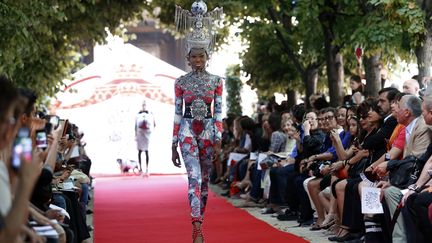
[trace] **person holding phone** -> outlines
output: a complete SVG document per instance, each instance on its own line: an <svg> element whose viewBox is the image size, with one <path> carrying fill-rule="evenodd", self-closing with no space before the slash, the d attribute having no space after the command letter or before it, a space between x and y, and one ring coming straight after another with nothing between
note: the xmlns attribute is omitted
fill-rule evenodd
<svg viewBox="0 0 432 243"><path fill-rule="evenodd" d="M175 109L172 148L172 161L175 166L180 167L179 155L177 148L179 143L182 155L188 175L188 194L191 210L191 218L193 229L192 237L194 242L203 242L204 239L201 226L203 221L208 195L208 186L213 158L220 153L222 126L222 98L223 80L218 76L210 74L206 70L207 62L211 54L215 32L212 28L216 19L211 16L221 16L223 10L218 8L208 13L206 4L202 1L197 1L192 4L192 11L185 10L177 5L176 12L176 21L179 28L184 27L184 31L192 31L187 33L186 44L187 59L193 70L175 81ZM192 23L192 26L184 26L185 22ZM204 15L207 21L201 21ZM213 102L213 110L211 107Z"/></svg>
<svg viewBox="0 0 432 243"><path fill-rule="evenodd" d="M28 209L28 202L39 174L37 171L40 170L40 151L32 151L31 157L20 156L19 168L15 172L17 177L16 192L12 200L11 185L9 179L9 172L10 164L9 159L11 147L16 132L19 125L18 115L20 115L20 107L16 106L23 100L19 100L18 91L13 85L11 81L4 77L0 77L0 217L2 222L0 228L0 242L16 242L19 236L23 231L27 219Z"/></svg>

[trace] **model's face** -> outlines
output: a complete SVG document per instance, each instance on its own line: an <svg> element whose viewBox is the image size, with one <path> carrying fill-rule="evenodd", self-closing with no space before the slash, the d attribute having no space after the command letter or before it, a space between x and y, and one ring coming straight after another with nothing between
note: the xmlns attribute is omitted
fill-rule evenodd
<svg viewBox="0 0 432 243"><path fill-rule="evenodd" d="M208 59L207 54L204 49L191 49L190 54L189 52L188 60L193 70L204 70Z"/></svg>

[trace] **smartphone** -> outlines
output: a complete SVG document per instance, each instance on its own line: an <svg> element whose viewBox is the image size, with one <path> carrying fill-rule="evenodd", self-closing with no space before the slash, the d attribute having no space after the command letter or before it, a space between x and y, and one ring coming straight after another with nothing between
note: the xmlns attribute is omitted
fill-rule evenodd
<svg viewBox="0 0 432 243"><path fill-rule="evenodd" d="M37 130L36 133L36 147L42 149L46 149L48 146L47 133L44 128L43 130Z"/></svg>
<svg viewBox="0 0 432 243"><path fill-rule="evenodd" d="M45 130L47 134L50 134L53 130L57 129L60 124L60 118L58 116L54 115L47 115L45 118L47 122L46 121Z"/></svg>
<svg viewBox="0 0 432 243"><path fill-rule="evenodd" d="M63 137L67 134L69 123L68 119L64 120L65 119L61 119L59 122L60 125L63 125L63 129L62 136Z"/></svg>
<svg viewBox="0 0 432 243"><path fill-rule="evenodd" d="M23 158L27 161L31 161L32 159L32 141L30 137L30 132L28 128L20 128L20 130L19 130L16 138L13 145L12 158L12 167L14 170L18 170L21 166L21 158Z"/></svg>

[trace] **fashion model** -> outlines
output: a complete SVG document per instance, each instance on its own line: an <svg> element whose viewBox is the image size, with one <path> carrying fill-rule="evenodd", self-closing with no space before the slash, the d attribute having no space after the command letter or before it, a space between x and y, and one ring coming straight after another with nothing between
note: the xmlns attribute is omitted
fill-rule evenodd
<svg viewBox="0 0 432 243"><path fill-rule="evenodd" d="M186 36L187 61L193 70L175 81L175 111L172 148L172 160L175 166L180 167L179 154L177 148L179 146L188 176L188 197L191 209L191 218L193 231L192 236L194 243L204 242L204 237L202 231L202 226L208 195L208 186L211 168L214 154L220 154L220 144L222 129L222 99L223 79L206 71L206 66L210 56L214 38L210 23L223 12L219 7L207 14L207 5L202 1L193 2L191 13L177 6L176 13L176 23L179 30L191 31Z"/></svg>
<svg viewBox="0 0 432 243"><path fill-rule="evenodd" d="M153 114L147 110L147 104L145 99L142 104L142 108L135 118L135 138L137 145L138 153L139 169L141 173L143 171L142 162L142 157L141 155L144 150L146 159L146 169L144 175L149 176L148 170L149 162L149 144L152 132L155 126L155 122Z"/></svg>

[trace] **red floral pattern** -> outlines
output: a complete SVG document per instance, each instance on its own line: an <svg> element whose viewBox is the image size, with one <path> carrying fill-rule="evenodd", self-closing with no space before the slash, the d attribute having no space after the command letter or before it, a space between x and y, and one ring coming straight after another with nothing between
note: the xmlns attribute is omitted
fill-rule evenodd
<svg viewBox="0 0 432 243"><path fill-rule="evenodd" d="M193 132L197 135L200 135L201 133L204 129L204 125L202 121L197 120L193 120L192 123L192 128Z"/></svg>

